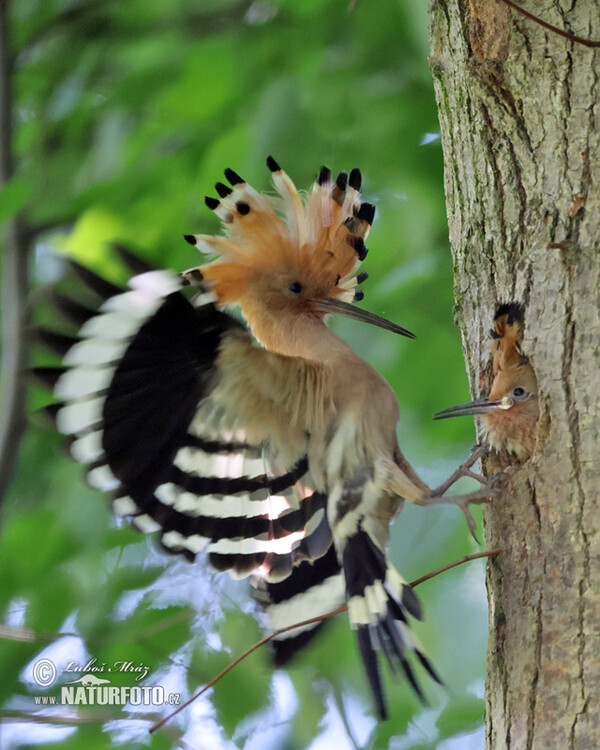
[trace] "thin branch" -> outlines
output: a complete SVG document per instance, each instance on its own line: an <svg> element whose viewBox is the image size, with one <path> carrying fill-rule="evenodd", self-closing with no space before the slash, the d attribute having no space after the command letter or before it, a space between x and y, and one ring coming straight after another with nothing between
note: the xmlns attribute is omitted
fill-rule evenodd
<svg viewBox="0 0 600 750"><path fill-rule="evenodd" d="M431 579L444 572L472 560L496 556L501 553L501 548L494 548L492 550L471 554L438 569L422 577L417 579L409 584L411 587L415 587L426 581Z"/></svg>
<svg viewBox="0 0 600 750"><path fill-rule="evenodd" d="M150 733L155 732L173 717L201 696L242 661L255 651L276 637L282 634L298 628L317 623L348 610L346 605L329 612L279 629L261 639L233 661L189 699L160 721L151 727ZM450 569L476 559L495 556L501 552L500 547L491 550L466 556L409 583L409 586L414 587Z"/></svg>
<svg viewBox="0 0 600 750"><path fill-rule="evenodd" d="M22 224L17 215L7 222L4 251L2 255L2 284L1 288L2 318L2 337L3 347L0 400L0 503L11 480L18 454L20 442L26 426L25 411L26 389L23 373L27 363L28 350L26 334L27 317L26 304L28 283L27 277L28 248ZM4 0L0 0L0 189L9 182L14 173L13 154L13 123L12 60L10 46L8 3Z"/></svg>
<svg viewBox="0 0 600 750"><path fill-rule="evenodd" d="M591 40L580 37L570 32L559 28L540 18L511 0L501 0L507 5L519 13L546 29L572 42L580 44L589 48L600 48L600 41Z"/></svg>

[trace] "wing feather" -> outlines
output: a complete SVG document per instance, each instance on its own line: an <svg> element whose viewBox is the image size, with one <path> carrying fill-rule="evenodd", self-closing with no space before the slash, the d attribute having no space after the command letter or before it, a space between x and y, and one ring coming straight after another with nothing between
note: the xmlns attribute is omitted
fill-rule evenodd
<svg viewBox="0 0 600 750"><path fill-rule="evenodd" d="M76 266L77 275L100 299L98 312L62 296L58 304L80 327L78 340L64 338L66 370L56 372L55 395L62 400L54 408L58 430L72 437L71 452L76 460L89 464L88 481L102 490L115 490L114 510L132 518L135 526L145 533L160 531L162 546L191 558L205 549L213 566L239 577L251 574L276 582L288 577L297 563L324 555L332 544L326 516L326 497L313 486L306 455L307 430L323 429L323 416L331 400L328 373L320 366L299 358L284 357L255 347L249 333L236 319L218 310L210 299L189 301L181 290L182 280L173 274L141 268L125 292L82 266ZM56 337L45 337L51 345Z"/></svg>

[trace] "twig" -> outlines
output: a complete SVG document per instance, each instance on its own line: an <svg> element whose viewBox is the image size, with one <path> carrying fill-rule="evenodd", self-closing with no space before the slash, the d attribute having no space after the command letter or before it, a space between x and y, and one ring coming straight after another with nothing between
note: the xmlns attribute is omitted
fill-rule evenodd
<svg viewBox="0 0 600 750"><path fill-rule="evenodd" d="M548 30L572 42L580 44L589 48L600 48L600 41L591 40L580 37L570 32L559 28L553 25L520 6L511 0L501 0L507 5L516 11Z"/></svg>
<svg viewBox="0 0 600 750"><path fill-rule="evenodd" d="M348 610L348 606L342 606L330 612L278 629L261 639L233 661L189 699L172 712L150 728L149 732L153 733L159 729L174 716L200 697L216 683L248 656L274 638L282 634L298 628L317 623ZM498 555L501 551L500 547L492 550L468 555L409 583L409 586L414 587L448 570L472 560Z"/></svg>
<svg viewBox="0 0 600 750"><path fill-rule="evenodd" d="M491 550L465 556L462 558L432 572L422 577L417 579L409 584L412 588L424 582L431 579L444 572L472 560L489 557L497 556L501 552L501 548L495 548Z"/></svg>

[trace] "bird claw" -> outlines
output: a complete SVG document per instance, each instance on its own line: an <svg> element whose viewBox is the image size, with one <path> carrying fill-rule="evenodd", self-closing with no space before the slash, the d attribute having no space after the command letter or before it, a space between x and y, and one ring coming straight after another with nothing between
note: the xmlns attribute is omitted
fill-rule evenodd
<svg viewBox="0 0 600 750"><path fill-rule="evenodd" d="M475 533L476 529L476 523L470 511L469 505L474 504L481 504L491 502L494 498L502 493L506 487L505 480L508 478L502 476L502 472L494 475L487 481L484 486L473 492L462 495L448 496L441 496L434 493L430 496L419 501L420 505L427 505L453 504L460 508L465 516L471 534L477 544L481 544Z"/></svg>
<svg viewBox="0 0 600 750"><path fill-rule="evenodd" d="M474 463L485 455L487 449L483 446L475 445L469 456L452 474L445 482L431 492L430 496L420 500L418 504L424 505L445 504L453 504L459 507L465 516L470 532L475 541L480 544L475 533L476 523L468 507L472 504L481 504L489 502L497 495L501 494L510 486L511 480L507 471L501 471L489 478L487 478L470 470ZM481 486L478 490L464 495L445 496L445 492L457 482L461 477L470 477L480 482Z"/></svg>
<svg viewBox="0 0 600 750"><path fill-rule="evenodd" d="M482 545L476 534L476 523L471 513L469 505L474 504L490 503L496 495L501 494L502 490L492 486L493 482L489 481L485 486L474 492L465 495L451 496L443 499L447 502L457 505L463 513L467 522L471 535L477 544ZM495 475L492 479L494 481Z"/></svg>
<svg viewBox="0 0 600 750"><path fill-rule="evenodd" d="M480 474L471 471L471 466L485 454L486 450L483 446L475 445L472 450L468 458L452 473L448 479L431 492L432 497L440 497L462 477L469 477L474 479L484 485L487 483L487 479Z"/></svg>

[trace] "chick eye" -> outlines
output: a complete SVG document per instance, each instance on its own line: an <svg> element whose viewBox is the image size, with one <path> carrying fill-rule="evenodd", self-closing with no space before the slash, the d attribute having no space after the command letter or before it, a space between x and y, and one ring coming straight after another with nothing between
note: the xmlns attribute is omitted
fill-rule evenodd
<svg viewBox="0 0 600 750"><path fill-rule="evenodd" d="M303 286L300 282L296 281L293 282L288 285L288 291L293 294L295 295L299 295L303 290Z"/></svg>
<svg viewBox="0 0 600 750"><path fill-rule="evenodd" d="M514 398L521 399L527 395L527 393L524 388L520 387L516 387L512 392L512 395Z"/></svg>

